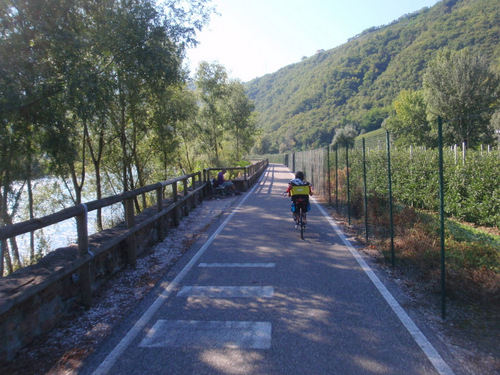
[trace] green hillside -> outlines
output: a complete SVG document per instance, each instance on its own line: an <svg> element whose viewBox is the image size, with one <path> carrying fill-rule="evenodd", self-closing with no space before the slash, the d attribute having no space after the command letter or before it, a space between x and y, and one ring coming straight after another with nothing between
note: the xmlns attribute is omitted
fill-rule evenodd
<svg viewBox="0 0 500 375"><path fill-rule="evenodd" d="M369 131L379 128L397 94L404 89L419 89L422 85L422 78L427 64L439 49L447 47L456 51L468 46L472 52L484 55L496 70L500 70L500 8L498 0L443 0L431 8L425 8L412 14L405 15L386 26L370 28L341 46L315 55L295 64L287 66L276 72L246 83L247 93L254 102L259 116L259 124L263 135L257 151L264 153L280 152L293 149L298 150L330 144L336 128L343 127L347 124L353 124L358 131Z"/></svg>

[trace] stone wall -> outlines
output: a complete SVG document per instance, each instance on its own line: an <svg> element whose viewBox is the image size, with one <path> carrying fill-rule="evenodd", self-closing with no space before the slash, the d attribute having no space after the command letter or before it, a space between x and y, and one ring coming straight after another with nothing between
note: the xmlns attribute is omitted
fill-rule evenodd
<svg viewBox="0 0 500 375"><path fill-rule="evenodd" d="M114 274L130 265L128 240L124 239L104 251L98 250L115 238L126 236L129 231L124 223L111 229L105 230L89 237L89 249L95 256L78 257L78 249L76 245L58 249L49 253L36 264L19 270L8 276L0 279L0 364L4 364L12 360L20 349L26 346L36 338L54 327L61 318L82 304L82 285L80 276L83 270L88 269L91 281L91 288L94 293ZM175 224L178 217L187 214L199 203L203 196L202 190L184 197L180 197L175 207L165 213L162 217L134 233L137 256L150 249L152 245L161 240L159 226L163 226L164 234ZM159 212L155 205L138 214L135 219L137 225ZM170 203L165 201L165 207Z"/></svg>
<svg viewBox="0 0 500 375"><path fill-rule="evenodd" d="M153 244L163 240L162 236L168 235L168 229L178 224L179 220L197 206L209 193L208 185L204 184L197 188L177 197L177 202L163 200L161 213L155 205L134 216L135 228L130 228L124 223L89 237L89 253L79 257L77 244L50 252L36 264L19 270L8 276L0 279L0 365L10 362L21 348L26 346L39 336L53 328L61 318L83 304L88 304L85 296L97 291L112 275L135 263L135 258L151 248ZM248 178L248 186L254 183L266 168L267 161L255 164L255 168ZM135 251L129 251L132 245Z"/></svg>

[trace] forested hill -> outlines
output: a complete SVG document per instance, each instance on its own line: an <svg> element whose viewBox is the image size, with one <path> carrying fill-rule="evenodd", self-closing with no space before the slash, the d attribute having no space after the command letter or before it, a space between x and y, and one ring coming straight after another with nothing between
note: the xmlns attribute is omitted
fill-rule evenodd
<svg viewBox="0 0 500 375"><path fill-rule="evenodd" d="M335 128L341 128L348 124L354 125L358 131L378 129L390 109L391 103L402 89L421 89L424 72L428 62L433 58L438 50L444 47L457 51L468 46L473 54L482 54L496 71L500 70L500 8L498 0L443 0L431 8L426 8L414 13L404 15L387 26L369 28L337 48L322 52L268 75L252 80L246 84L247 92L255 104L263 136L255 152L268 153L294 149L298 150L328 145L332 140Z"/></svg>

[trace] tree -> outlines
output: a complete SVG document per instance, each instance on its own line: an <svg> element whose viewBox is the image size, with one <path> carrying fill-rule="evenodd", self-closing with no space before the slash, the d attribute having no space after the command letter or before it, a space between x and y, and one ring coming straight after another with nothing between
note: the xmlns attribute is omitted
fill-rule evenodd
<svg viewBox="0 0 500 375"><path fill-rule="evenodd" d="M492 116L490 123L490 126L493 130L497 138L498 145L500 148L500 110L497 110Z"/></svg>
<svg viewBox="0 0 500 375"><path fill-rule="evenodd" d="M473 148L482 142L491 142L492 132L488 126L491 115L490 108L498 99L500 81L498 76L490 70L485 59L479 55L472 55L468 48L455 52L448 49L444 49L439 52L434 60L430 62L424 76L424 88L429 110L432 114L441 116L445 121L445 141L449 144L464 143Z"/></svg>
<svg viewBox="0 0 500 375"><path fill-rule="evenodd" d="M354 140L358 133L354 127L353 125L347 125L346 127L337 130L331 144L333 146L341 146L349 145L351 148L354 144Z"/></svg>
<svg viewBox="0 0 500 375"><path fill-rule="evenodd" d="M431 125L427 118L427 107L423 91L403 90L394 102L394 108L396 115L387 119L385 123L386 129L393 134L396 140L396 144L401 145L421 145L430 147L436 144L436 137L431 137Z"/></svg>
<svg viewBox="0 0 500 375"><path fill-rule="evenodd" d="M366 132L369 132L380 128L384 120L388 117L389 113L389 109L385 108L380 108L376 107L367 111L362 117L360 124L360 128Z"/></svg>
<svg viewBox="0 0 500 375"><path fill-rule="evenodd" d="M195 34L208 20L213 10L207 7L210 0L161 1L161 5L152 0L113 1L76 0L72 1L45 0L31 1L5 0L0 5L0 130L0 225L8 225L12 221L15 205L9 208L5 202L12 202L13 181L28 181L29 192L36 165L47 159L51 161L50 173L72 181L72 188L67 187L75 202L79 204L90 158L96 173L97 195L100 196L100 171L103 163L107 162L106 170L122 170L124 191L134 186L134 178L145 184L156 136L150 129L160 122L160 115L168 110L166 93L169 86L182 84L186 78L181 64L187 47L196 44ZM0 275L3 268L3 258L9 256L6 245L2 244L0 258ZM115 153L118 143L121 154Z"/></svg>
<svg viewBox="0 0 500 375"><path fill-rule="evenodd" d="M198 147L197 140L197 133L193 128L193 124L196 122L197 106L196 98L194 92L185 85L170 87L168 91L165 91L165 102L162 106L160 102L157 110L161 112L156 117L154 128L156 133L156 140L157 144L156 151L162 157L158 162L158 172L157 177L164 180L169 178L169 171L172 172L172 165L176 166L176 175L194 172L198 165L196 160Z"/></svg>
<svg viewBox="0 0 500 375"><path fill-rule="evenodd" d="M229 97L227 101L226 115L226 119L228 127L228 136L227 138L228 148L233 150L227 161L231 164L240 161L244 153L248 153L255 142L256 128L256 119L254 113L254 106L250 99L246 96L244 87L240 81L234 81L229 84Z"/></svg>
<svg viewBox="0 0 500 375"><path fill-rule="evenodd" d="M220 159L219 155L221 146L222 136L226 126L223 114L223 107L229 95L228 86L228 76L224 67L217 63L210 63L202 61L199 66L195 76L195 82L200 103L199 122L201 129L201 135L205 135L204 149L209 157L209 162L213 165L220 166Z"/></svg>

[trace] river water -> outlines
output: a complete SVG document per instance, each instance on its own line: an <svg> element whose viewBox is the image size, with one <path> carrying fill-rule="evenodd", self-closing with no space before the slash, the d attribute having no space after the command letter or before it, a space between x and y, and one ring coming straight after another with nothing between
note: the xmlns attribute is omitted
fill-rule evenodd
<svg viewBox="0 0 500 375"><path fill-rule="evenodd" d="M64 183L61 180L50 178L35 181L33 189L34 195L34 204L35 218L39 218L59 211L65 208L73 206L73 201ZM77 236L76 219L73 218L35 231L35 249L36 253L45 254L58 248L68 246L69 244L77 242ZM103 209L104 227L110 227L122 221L124 216L123 209L121 204L117 204ZM18 213L15 217L14 223L22 222L29 219L28 200L27 192L25 187L22 195ZM30 237L29 233L16 237L21 257L26 260L29 259ZM92 211L88 213L88 231L89 235L97 232L96 217L98 211ZM95 194L84 188L82 201L87 202L95 199ZM19 189L20 185L14 187Z"/></svg>

